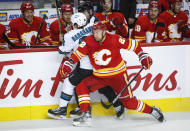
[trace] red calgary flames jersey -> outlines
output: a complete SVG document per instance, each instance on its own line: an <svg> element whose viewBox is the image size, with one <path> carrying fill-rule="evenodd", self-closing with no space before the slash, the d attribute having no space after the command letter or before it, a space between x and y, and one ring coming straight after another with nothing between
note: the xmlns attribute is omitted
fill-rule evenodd
<svg viewBox="0 0 190 131"><path fill-rule="evenodd" d="M57 45L61 45L62 44L60 40L59 42L59 33L60 35L59 23L58 19L54 21L50 24L50 36L53 44ZM65 24L64 24L62 19L60 19L61 21L61 27L63 35L67 32L65 29Z"/></svg>
<svg viewBox="0 0 190 131"><path fill-rule="evenodd" d="M142 50L136 41L131 39L126 39L120 36L119 35L106 33L106 37L104 41L102 42L98 42L94 39L93 35L90 36L85 38L80 44L78 48L71 56L72 59L76 62L77 62L83 57L86 55L88 55L91 63L93 67L93 74L98 77L103 78L105 78L120 74L126 71L126 66L124 61L121 56L120 51L121 48L133 51L137 54Z"/></svg>
<svg viewBox="0 0 190 131"><path fill-rule="evenodd" d="M95 13L94 16L98 18L100 21L104 21L105 22L109 32L115 33L119 35L120 35L125 38L127 36L128 32L128 26L126 21L123 15L119 12L109 12L107 16L105 13ZM110 22L117 18L118 18L119 16L119 18L122 22L123 23L121 27L119 28L115 27L111 25L110 26Z"/></svg>
<svg viewBox="0 0 190 131"><path fill-rule="evenodd" d="M41 30L39 34L39 39L37 43L35 44L34 42L36 38L40 25L42 21L42 19L43 18L34 16L33 19L33 21L29 24L26 23L22 17L17 18L12 20L9 25L8 37L14 44L19 45L47 45L51 44L49 32L47 30L47 25L45 21L43 22Z"/></svg>
<svg viewBox="0 0 190 131"><path fill-rule="evenodd" d="M3 37L3 33L7 32L6 31L6 29L4 25L2 24L0 24L0 50L7 49L8 49L8 47L7 43L4 39Z"/></svg>
<svg viewBox="0 0 190 131"><path fill-rule="evenodd" d="M179 29L178 27L178 23L181 21L183 21L187 22L188 20L188 18L186 14L185 13L185 12L181 11L177 14L174 14L171 10L167 10L160 14L160 17L164 19L165 20L168 27L167 29L168 33L167 33L169 38L174 41L181 41L183 40L182 33Z"/></svg>
<svg viewBox="0 0 190 131"><path fill-rule="evenodd" d="M153 42L153 38L154 37L154 38L154 42L158 42L169 41L169 39L167 35L167 26L164 20L160 18L158 18L154 24L148 17L148 15L142 15L144 16L140 16L137 21L134 29L132 32L131 36L134 40L135 39L140 42L143 43L147 42L148 43ZM155 30L156 26L157 26L156 32ZM155 32L155 34L153 33ZM155 36L155 37L154 36L154 34Z"/></svg>

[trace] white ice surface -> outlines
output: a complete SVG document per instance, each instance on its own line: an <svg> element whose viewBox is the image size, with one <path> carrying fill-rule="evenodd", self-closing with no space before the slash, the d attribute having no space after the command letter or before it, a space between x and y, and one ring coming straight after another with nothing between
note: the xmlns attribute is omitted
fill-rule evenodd
<svg viewBox="0 0 190 131"><path fill-rule="evenodd" d="M91 127L73 127L71 123L72 123L72 119L62 120L45 119L43 120L32 120L16 121L0 122L0 131L190 131L190 112L177 112L173 113L169 112L171 113L164 113L166 120L166 122L162 123L160 123L153 118L152 116L145 114L127 114L123 120L118 120L116 119L112 116L97 117L93 117L93 126Z"/></svg>

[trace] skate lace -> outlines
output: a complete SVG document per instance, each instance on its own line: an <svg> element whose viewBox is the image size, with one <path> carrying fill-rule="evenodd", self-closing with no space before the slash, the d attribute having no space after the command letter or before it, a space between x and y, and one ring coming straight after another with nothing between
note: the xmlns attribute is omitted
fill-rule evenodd
<svg viewBox="0 0 190 131"><path fill-rule="evenodd" d="M153 114L156 119L158 119L160 116L161 115L157 112L156 112Z"/></svg>
<svg viewBox="0 0 190 131"><path fill-rule="evenodd" d="M113 108L117 111L115 112L120 112L121 110L121 106L118 106L116 107Z"/></svg>
<svg viewBox="0 0 190 131"><path fill-rule="evenodd" d="M156 108L155 110L153 110L152 115L157 119L159 119L160 117L159 109ZM158 109L156 110L156 109Z"/></svg>
<svg viewBox="0 0 190 131"><path fill-rule="evenodd" d="M59 108L52 109L52 111L56 111L56 112L61 110L61 107L57 107Z"/></svg>

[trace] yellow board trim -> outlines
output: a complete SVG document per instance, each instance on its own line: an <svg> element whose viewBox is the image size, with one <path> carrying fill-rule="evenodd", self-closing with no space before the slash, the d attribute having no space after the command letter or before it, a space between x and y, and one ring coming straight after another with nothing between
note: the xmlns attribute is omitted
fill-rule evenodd
<svg viewBox="0 0 190 131"><path fill-rule="evenodd" d="M57 105L43 105L41 106L35 106L11 107L0 107L0 121L5 121L22 120L41 119L46 119L48 118L46 114L47 114L48 109L57 107ZM186 111L190 111L190 97L185 97L187 98L177 98L159 99L144 100L142 101L150 105L159 107L164 112L171 112ZM99 103L91 103L92 109L92 115L95 116L114 115L115 113L113 109L114 108L107 109L103 108L101 104ZM70 104L68 108L68 113L77 106L75 105L77 104ZM129 110L128 113L129 114L135 114L139 112L135 111Z"/></svg>

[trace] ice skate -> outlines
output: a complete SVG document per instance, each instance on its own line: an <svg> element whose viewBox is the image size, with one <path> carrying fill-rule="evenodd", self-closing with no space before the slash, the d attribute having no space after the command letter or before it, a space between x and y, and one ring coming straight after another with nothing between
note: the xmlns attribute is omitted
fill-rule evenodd
<svg viewBox="0 0 190 131"><path fill-rule="evenodd" d="M49 109L47 115L49 117L55 119L66 119L67 111L67 107L60 107L53 109Z"/></svg>
<svg viewBox="0 0 190 131"><path fill-rule="evenodd" d="M152 112L151 115L160 122L163 122L164 120L164 116L160 109L156 107L153 106L152 108Z"/></svg>
<svg viewBox="0 0 190 131"><path fill-rule="evenodd" d="M75 118L81 116L82 112L81 113L80 107L76 107L74 110L70 111L70 116L71 118Z"/></svg>
<svg viewBox="0 0 190 131"><path fill-rule="evenodd" d="M116 114L115 118L119 119L123 119L125 114L125 109L123 105L118 105L120 106L114 107L114 108L116 112Z"/></svg>
<svg viewBox="0 0 190 131"><path fill-rule="evenodd" d="M92 117L91 116L91 110L88 111L84 112L83 112L81 116L77 118L74 118L73 120L73 124L72 122L73 126L91 126Z"/></svg>

